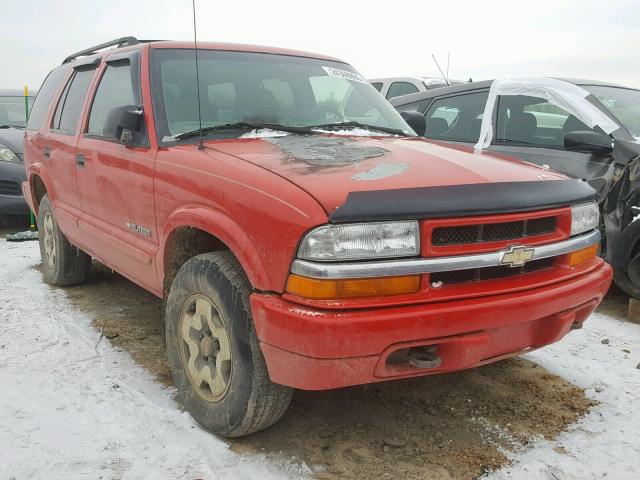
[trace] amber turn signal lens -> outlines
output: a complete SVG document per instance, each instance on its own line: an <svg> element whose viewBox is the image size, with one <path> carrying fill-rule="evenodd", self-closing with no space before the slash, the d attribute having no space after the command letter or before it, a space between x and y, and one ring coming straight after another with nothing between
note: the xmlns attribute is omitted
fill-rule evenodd
<svg viewBox="0 0 640 480"><path fill-rule="evenodd" d="M599 244L597 243L590 246L570 253L568 262L570 267L576 266L582 263L595 257L598 252Z"/></svg>
<svg viewBox="0 0 640 480"><path fill-rule="evenodd" d="M324 279L317 279L291 274L287 279L286 292L305 298L318 300L343 299L408 294L417 292L419 288L420 275L375 278L330 280Z"/></svg>

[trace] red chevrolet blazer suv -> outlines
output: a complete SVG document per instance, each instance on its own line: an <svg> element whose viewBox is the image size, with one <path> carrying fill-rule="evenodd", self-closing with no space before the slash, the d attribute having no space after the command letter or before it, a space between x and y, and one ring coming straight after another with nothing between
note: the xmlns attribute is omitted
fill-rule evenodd
<svg viewBox="0 0 640 480"><path fill-rule="evenodd" d="M446 146L420 138L386 100L351 66L337 59L297 51L231 44L162 41L148 42L125 37L71 55L48 75L36 98L25 134L23 194L38 218L44 280L57 286L84 282L94 258L166 301L166 347L180 402L208 430L229 437L249 434L274 424L287 410L294 389L319 390L458 370L481 365L547 345L580 327L601 300L611 282L611 268L598 256L600 219L594 191L588 184L518 161Z"/></svg>

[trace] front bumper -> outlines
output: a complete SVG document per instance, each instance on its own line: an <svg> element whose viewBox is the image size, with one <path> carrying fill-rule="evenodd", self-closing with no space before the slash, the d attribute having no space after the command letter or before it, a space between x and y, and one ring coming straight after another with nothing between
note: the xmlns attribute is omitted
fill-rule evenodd
<svg viewBox="0 0 640 480"><path fill-rule="evenodd" d="M347 311L319 310L287 301L278 295L252 294L251 303L257 333L272 381L300 389L319 390L464 369L484 364L558 341L573 327L580 326L597 306L610 286L612 275L611 267L599 259L597 267L582 275L562 282L525 291L455 301ZM416 367L409 363L388 363L387 359L395 352L414 347L436 346L441 363L438 367L427 369Z"/></svg>
<svg viewBox="0 0 640 480"><path fill-rule="evenodd" d="M0 161L0 214L28 214L30 210L21 192L21 185L25 180L25 168L22 163L6 162Z"/></svg>

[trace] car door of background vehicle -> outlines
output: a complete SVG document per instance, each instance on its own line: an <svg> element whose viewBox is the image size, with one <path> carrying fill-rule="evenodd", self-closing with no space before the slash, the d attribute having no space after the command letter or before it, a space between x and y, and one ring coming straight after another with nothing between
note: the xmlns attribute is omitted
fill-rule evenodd
<svg viewBox="0 0 640 480"><path fill-rule="evenodd" d="M561 172L571 177L585 179L599 192L605 191L607 172L614 166L610 155L598 155L590 153L571 151L564 149L564 137L571 132L593 130L561 108L540 98L524 96L499 96L496 117L494 124L494 139L487 151L507 155Z"/></svg>
<svg viewBox="0 0 640 480"><path fill-rule="evenodd" d="M140 53L136 52L116 53L107 58L101 71L92 101L86 110L84 128L78 143L78 154L82 156L83 164L78 166L78 181L82 214L79 225L83 235L93 254L106 264L136 282L152 290L157 290L157 277L154 260L158 245L155 218L153 191L153 177L156 149L150 146L145 121L141 134L136 136L134 145L124 145L118 138L110 138L105 127L109 113L116 107L142 104L140 82Z"/></svg>
<svg viewBox="0 0 640 480"><path fill-rule="evenodd" d="M49 172L49 178L55 216L60 228L73 243L81 242L77 224L81 211L78 193L76 170L76 152L81 112L91 82L95 74L97 62L91 61L75 65L67 77L65 86L58 98L55 109L42 142L44 162Z"/></svg>
<svg viewBox="0 0 640 480"><path fill-rule="evenodd" d="M499 96L497 114L494 123L494 139L487 151L505 155L550 168L575 178L583 178L589 180L593 187L600 192L605 191L606 183L603 179L612 166L610 158L581 152L568 151L564 147L564 136L571 131L590 130L587 126L560 108L540 98L520 96ZM488 94L488 89L437 97L426 107L418 102L397 107L400 111L427 109L425 113L427 124L425 135L426 138L470 146L474 146L479 137L482 118Z"/></svg>

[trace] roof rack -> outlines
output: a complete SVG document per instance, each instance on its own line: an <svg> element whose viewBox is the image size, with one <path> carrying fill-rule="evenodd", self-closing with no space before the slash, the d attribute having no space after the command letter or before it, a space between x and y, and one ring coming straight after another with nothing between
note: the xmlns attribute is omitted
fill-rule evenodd
<svg viewBox="0 0 640 480"><path fill-rule="evenodd" d="M144 40L139 40L131 35L126 37L122 37L108 42L103 43L75 53L65 58L62 63L64 64L76 59L79 57L94 54L103 49L110 47L115 47L119 48L125 46L135 45L142 42L147 42Z"/></svg>

